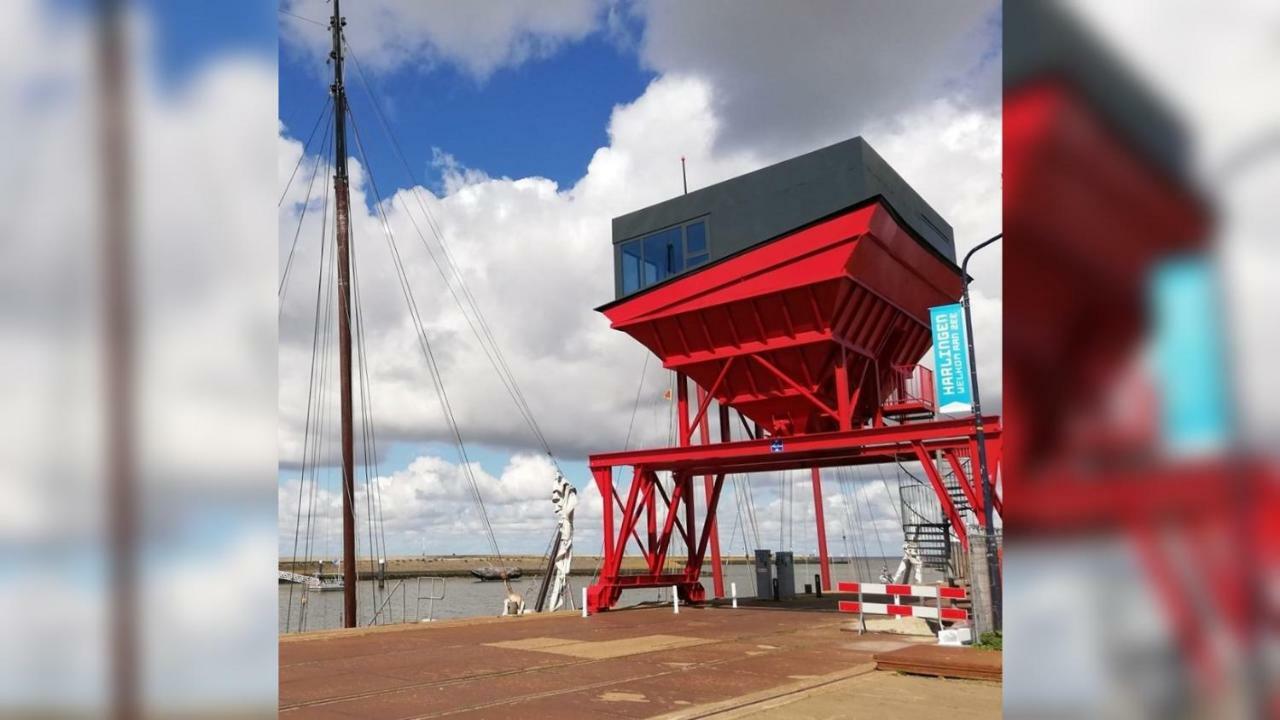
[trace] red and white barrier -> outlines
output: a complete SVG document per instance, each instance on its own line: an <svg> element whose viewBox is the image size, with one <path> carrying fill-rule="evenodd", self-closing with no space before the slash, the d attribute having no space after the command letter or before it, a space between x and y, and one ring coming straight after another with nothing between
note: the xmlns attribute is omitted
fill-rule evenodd
<svg viewBox="0 0 1280 720"><path fill-rule="evenodd" d="M859 601L839 601L838 605L841 612L864 614L874 614L948 620L968 620L968 612L962 609L941 606L941 599L965 599L968 593L962 588L898 584L839 582L836 589L843 593L858 593ZM870 603L862 600L861 595L894 595L895 603ZM900 600L903 596L935 601L933 607L923 603L918 605L902 605Z"/></svg>

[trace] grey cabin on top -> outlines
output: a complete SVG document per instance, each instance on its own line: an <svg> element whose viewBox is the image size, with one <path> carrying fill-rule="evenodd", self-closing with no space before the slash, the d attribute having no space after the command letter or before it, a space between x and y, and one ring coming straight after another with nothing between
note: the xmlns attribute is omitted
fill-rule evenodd
<svg viewBox="0 0 1280 720"><path fill-rule="evenodd" d="M953 229L860 136L619 216L612 221L616 299L620 299L674 277L728 257L877 198L882 198L918 242L955 265Z"/></svg>

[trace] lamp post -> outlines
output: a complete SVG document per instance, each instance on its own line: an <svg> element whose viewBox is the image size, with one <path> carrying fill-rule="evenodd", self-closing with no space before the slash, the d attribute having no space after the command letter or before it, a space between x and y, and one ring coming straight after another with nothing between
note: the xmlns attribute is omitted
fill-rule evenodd
<svg viewBox="0 0 1280 720"><path fill-rule="evenodd" d="M973 248L963 257L962 266L963 293L962 302L964 312L971 387L973 395L973 408L979 467L983 498L983 517L989 585L988 591L991 602L993 625L996 630L1002 629L1002 586L994 534L993 509L993 487L988 467L984 429L977 374L969 285L968 264L972 256L978 251L1002 238L1002 231Z"/></svg>

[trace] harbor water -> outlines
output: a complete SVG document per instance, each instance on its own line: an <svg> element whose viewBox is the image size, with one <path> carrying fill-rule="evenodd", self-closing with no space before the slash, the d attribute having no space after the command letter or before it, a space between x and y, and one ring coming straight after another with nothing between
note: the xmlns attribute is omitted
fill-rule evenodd
<svg viewBox="0 0 1280 720"><path fill-rule="evenodd" d="M359 626L372 625L377 611L377 624L385 624L500 615L507 592L502 582L484 582L465 577L443 578L443 593L438 579L434 591L428 578L387 579L383 589L378 589L376 580L362 580L358 587ZM281 583L278 587L280 633L342 628L343 591L309 591L303 585ZM856 558L852 564L832 562L832 582L858 580L876 582L883 566L895 571L900 558ZM724 568L725 593L729 593L731 583L736 583L738 596L744 598L756 595L754 567L746 564L727 564ZM648 602L670 602L670 589L630 589L622 594L619 606L630 606ZM816 563L800 560L795 565L796 594L803 593L805 584L813 585L820 568ZM523 595L531 605L542 576L526 575L511 583L512 589ZM574 608L578 607L583 587L591 583L591 576L570 576L569 586ZM701 580L708 597L712 596L712 577L705 569ZM938 579L937 574L925 570L926 582ZM428 600L432 594L443 594L442 599Z"/></svg>

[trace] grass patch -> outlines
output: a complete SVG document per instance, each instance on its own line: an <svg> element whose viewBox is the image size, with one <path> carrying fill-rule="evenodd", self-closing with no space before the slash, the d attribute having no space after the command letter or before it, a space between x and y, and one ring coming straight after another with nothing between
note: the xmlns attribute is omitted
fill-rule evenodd
<svg viewBox="0 0 1280 720"><path fill-rule="evenodd" d="M1002 651L1002 633L998 631L994 632L985 632L980 635L978 643L974 644L976 648L987 650Z"/></svg>

